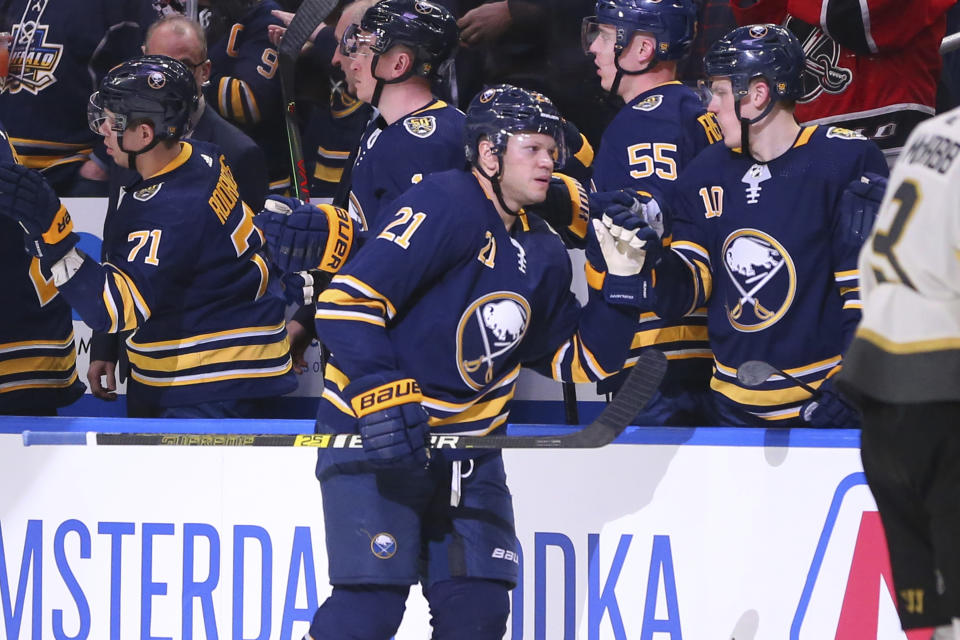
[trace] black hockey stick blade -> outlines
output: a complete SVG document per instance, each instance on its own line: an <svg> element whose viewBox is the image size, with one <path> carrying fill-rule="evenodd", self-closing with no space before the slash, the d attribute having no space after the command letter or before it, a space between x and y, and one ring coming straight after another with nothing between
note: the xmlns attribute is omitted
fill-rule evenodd
<svg viewBox="0 0 960 640"><path fill-rule="evenodd" d="M338 0L305 0L293 17L279 45L279 68L285 127L288 141L288 150L291 175L291 191L293 196L304 201L309 200L309 185L298 124L296 118L296 93L294 89L296 62L302 48L310 36L336 6Z"/></svg>
<svg viewBox="0 0 960 640"><path fill-rule="evenodd" d="M742 363L738 368L736 373L738 381L745 386L753 388L762 384L773 376L779 376L797 385L809 393L812 397L816 398L821 395L821 391L812 387L806 383L792 375L764 361L756 360L753 360Z"/></svg>
<svg viewBox="0 0 960 640"><path fill-rule="evenodd" d="M614 400L608 404L597 418L583 429L570 434L559 436L466 436L435 434L431 437L431 449L514 449L598 448L610 443L628 426L656 392L666 371L667 363L665 356L659 351L650 350L642 353ZM24 431L22 435L25 446L40 445L129 445L301 447L339 449L354 449L362 446L360 436L355 434L224 434L172 433L121 433Z"/></svg>

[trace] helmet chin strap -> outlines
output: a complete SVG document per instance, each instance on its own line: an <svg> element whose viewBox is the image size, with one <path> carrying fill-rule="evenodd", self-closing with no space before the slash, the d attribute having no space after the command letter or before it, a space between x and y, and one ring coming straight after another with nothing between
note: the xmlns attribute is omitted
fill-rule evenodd
<svg viewBox="0 0 960 640"><path fill-rule="evenodd" d="M514 217L519 216L519 211L515 211L508 207L504 200L500 183L503 173L503 159L499 156L498 168L495 174L489 175L485 172L478 162L474 165L479 174L488 180L500 206L505 212Z"/></svg>
<svg viewBox="0 0 960 640"><path fill-rule="evenodd" d="M620 58L621 51L616 53L614 60L615 67L617 70L614 80L610 89L607 93L609 98L614 98L618 97L618 90L622 80L625 75L634 76L642 75L651 71L658 65L659 61L655 56L651 61L644 69L638 70L626 70L620 64Z"/></svg>
<svg viewBox="0 0 960 640"><path fill-rule="evenodd" d="M374 54L371 64L371 76L377 81L372 98L370 103L373 108L378 108L382 92L384 85L390 84L394 84L402 82L414 75L415 63L411 65L408 70L398 77L391 80L387 80L376 75L376 70L381 54Z"/></svg>
<svg viewBox="0 0 960 640"><path fill-rule="evenodd" d="M161 140L155 136L151 142L142 149L135 151L125 149L122 140L122 133L121 131L117 138L118 146L119 150L127 155L128 164L128 168L136 171L137 169L135 162L137 156L149 151L155 147Z"/></svg>
<svg viewBox="0 0 960 640"><path fill-rule="evenodd" d="M756 162L762 162L753 156L750 150L749 141L749 127L754 124L760 121L769 115L777 100L771 99L768 104L759 115L751 119L746 119L741 116L740 99L737 99L734 104L735 115L740 123L741 137L741 149L744 154Z"/></svg>

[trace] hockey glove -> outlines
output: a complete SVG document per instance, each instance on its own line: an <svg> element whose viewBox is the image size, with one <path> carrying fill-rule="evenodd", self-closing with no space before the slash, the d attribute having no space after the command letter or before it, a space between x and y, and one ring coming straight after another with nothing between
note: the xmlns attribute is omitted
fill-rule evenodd
<svg viewBox="0 0 960 640"><path fill-rule="evenodd" d="M804 403L801 408L800 415L802 419L813 427L860 428L860 413L841 396L834 386L832 379L828 379L820 386L820 394Z"/></svg>
<svg viewBox="0 0 960 640"><path fill-rule="evenodd" d="M282 273L293 273L317 269L333 274L339 270L349 255L353 244L354 229L352 220L346 210L328 204L318 205L307 204L297 199L270 195L265 202L263 210L254 217L254 223L265 235L268 257Z"/></svg>
<svg viewBox="0 0 960 640"><path fill-rule="evenodd" d="M313 269L308 271L304 271L282 275L282 282L284 286L284 297L287 304L301 306L314 304L318 296L329 284L332 278L333 274L317 269Z"/></svg>
<svg viewBox="0 0 960 640"><path fill-rule="evenodd" d="M551 178L545 202L525 208L536 213L550 224L558 232L568 231L560 236L576 248L582 248L587 232L587 223L589 219L589 205L587 193L581 183L575 179L562 173L554 173Z"/></svg>
<svg viewBox="0 0 960 640"><path fill-rule="evenodd" d="M403 377L398 371L364 376L352 381L344 390L358 419L363 448L370 463L379 467L424 467L429 458L428 442L429 438L428 414L420 405L422 397L419 385L415 380Z"/></svg>
<svg viewBox="0 0 960 640"><path fill-rule="evenodd" d="M659 236L634 210L618 205L611 205L602 218L591 220L593 232L588 243L586 254L588 262L588 282L597 277L589 272L597 270L597 252L606 268L606 275L602 277L602 288L604 296L608 303L648 308L652 303L654 294L650 272L661 260L663 249Z"/></svg>
<svg viewBox="0 0 960 640"><path fill-rule="evenodd" d="M588 140L570 120L564 120L563 128L564 144L568 153L568 158L560 170L565 174L570 176L583 183L588 183L592 173L591 167L594 157L594 150Z"/></svg>
<svg viewBox="0 0 960 640"><path fill-rule="evenodd" d="M42 266L46 271L78 243L79 237L73 231L72 219L49 184L37 171L18 164L0 164L0 212L18 223L25 233L25 245L27 252L39 258Z"/></svg>
<svg viewBox="0 0 960 640"><path fill-rule="evenodd" d="M846 241L856 247L860 247L869 235L872 229L887 186L887 178L881 175L869 172L849 184L842 194L838 206L837 230Z"/></svg>

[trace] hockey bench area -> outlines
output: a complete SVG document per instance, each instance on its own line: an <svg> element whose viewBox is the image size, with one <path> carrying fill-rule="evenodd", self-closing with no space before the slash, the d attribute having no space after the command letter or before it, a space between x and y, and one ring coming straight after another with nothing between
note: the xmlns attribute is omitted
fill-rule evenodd
<svg viewBox="0 0 960 640"><path fill-rule="evenodd" d="M858 431L631 427L613 444L597 450L505 451L522 553L502 560L521 564L522 583L514 592L509 639L805 639L920 638L899 631L882 528L860 466ZM188 638L301 639L316 606L328 593L320 492L313 474L315 451L297 447L23 446L21 431L247 433L312 433L310 420L238 421L131 420L79 418L0 418L0 627L5 638ZM397 640L429 637L427 606L415 588ZM510 425L510 435L559 434L571 428L548 425Z"/></svg>

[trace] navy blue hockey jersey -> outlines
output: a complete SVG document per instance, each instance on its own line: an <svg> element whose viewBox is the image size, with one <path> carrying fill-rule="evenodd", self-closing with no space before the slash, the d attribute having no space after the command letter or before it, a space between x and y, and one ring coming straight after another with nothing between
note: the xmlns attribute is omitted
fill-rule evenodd
<svg viewBox="0 0 960 640"><path fill-rule="evenodd" d="M162 171L133 185L121 196L109 239L105 239L103 266L89 259L59 290L95 331L117 332L137 329L126 343L132 378L143 385L145 401L159 408L211 401L276 396L295 388L284 322L284 306L278 283L271 279L262 253L263 237L253 223L253 212L242 201L230 169L216 147L201 142L182 142L181 154Z"/></svg>
<svg viewBox="0 0 960 640"><path fill-rule="evenodd" d="M640 94L621 109L604 132L594 163L593 183L597 192L628 188L648 191L665 200L664 243L669 244L672 227L669 214L672 191L681 172L702 149L721 140L722 135L715 116L705 110L696 94L686 86L674 81L660 85ZM642 349L655 346L664 352L669 362L665 385L675 384L690 390L705 390L710 377L711 357L707 336L706 309L701 307L677 321L665 322L651 312L641 314L627 366L632 366ZM600 392L614 391L622 382L622 375L597 385Z"/></svg>
<svg viewBox="0 0 960 640"><path fill-rule="evenodd" d="M357 147L359 138L365 130L373 112L372 107L347 93L342 82L331 88L328 105L319 105L312 110L304 135L304 148L313 150L313 156L306 158L308 173L311 177L310 186L311 197L317 199L334 198L351 154Z"/></svg>
<svg viewBox="0 0 960 640"><path fill-rule="evenodd" d="M719 403L783 425L799 421L799 407L810 395L790 381L776 376L757 388L748 388L737 382L736 369L747 360L764 360L816 388L837 372L860 315L857 260L860 243L838 226L837 205L845 187L868 171L886 176L887 166L880 148L855 132L835 127L803 127L792 148L769 163L760 163L741 153L716 144L699 155L683 174L677 188L672 248L683 262L673 261L673 274L657 269L657 311L670 318L708 304L708 333L716 364L711 386Z"/></svg>
<svg viewBox="0 0 960 640"><path fill-rule="evenodd" d="M465 167L464 136L465 117L462 112L440 100L434 101L387 126L382 118L375 118L369 125L362 138L352 172L349 206L351 214L362 223L364 230L379 227L378 213L383 205L391 201L429 174L450 169L459 169Z"/></svg>
<svg viewBox="0 0 960 640"><path fill-rule="evenodd" d="M282 24L270 11L282 9L274 0L262 0L251 7L241 20L230 27L222 37L209 44L209 55L212 65L210 83L203 89L208 102L226 119L239 127L263 149L267 160L271 191L281 192L290 187L289 155L285 129L280 82L278 72L279 56L268 37L268 24Z"/></svg>
<svg viewBox="0 0 960 640"><path fill-rule="evenodd" d="M85 160L101 138L89 129L86 116L86 106L92 93L97 90L102 76L116 64L140 54L144 34L157 15L150 0L13 0L4 4L13 38L9 69L0 93L0 117L6 126L22 163L31 168L42 169Z"/></svg>
<svg viewBox="0 0 960 640"><path fill-rule="evenodd" d="M391 213L319 298L316 315L318 337L332 350L317 425L322 432L355 432L357 419L341 392L351 379L378 372L398 371L419 381L432 428L439 432L485 434L506 423L521 366L527 366L556 379L583 382L607 377L621 368L635 325L631 311L606 304L601 293L591 289L589 303L582 308L570 290L572 269L565 247L550 227L535 215L521 216L510 232L473 174L458 170L431 175L390 204Z"/></svg>
<svg viewBox="0 0 960 640"><path fill-rule="evenodd" d="M0 414L51 410L72 403L84 392L84 385L78 380L73 328L70 308L54 286L48 274L42 273L39 260L25 252L22 228L9 218L0 215L0 269L4 284L0 289L0 304L5 310L0 316ZM0 124L0 162L9 163L15 161L15 154Z"/></svg>

